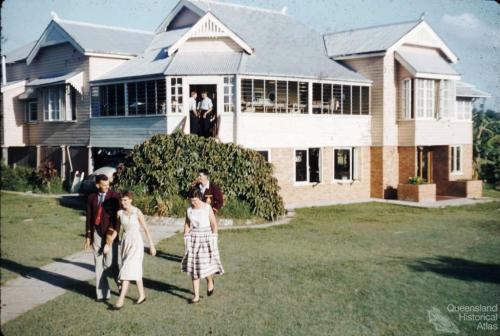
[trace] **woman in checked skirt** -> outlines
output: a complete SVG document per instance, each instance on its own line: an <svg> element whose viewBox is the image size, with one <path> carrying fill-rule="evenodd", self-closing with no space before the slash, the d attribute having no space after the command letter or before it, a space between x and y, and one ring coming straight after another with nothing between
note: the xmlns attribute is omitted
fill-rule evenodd
<svg viewBox="0 0 500 336"><path fill-rule="evenodd" d="M220 259L218 248L217 223L214 213L210 205L202 201L202 196L201 191L197 188L192 188L189 193L191 205L187 210L187 214L184 229L184 235L185 253L182 262L182 271L187 273L191 276L193 285L194 296L190 303L196 303L200 301L199 292L200 279L207 278L207 295L210 296L214 293L214 285L213 274L223 274L224 272Z"/></svg>

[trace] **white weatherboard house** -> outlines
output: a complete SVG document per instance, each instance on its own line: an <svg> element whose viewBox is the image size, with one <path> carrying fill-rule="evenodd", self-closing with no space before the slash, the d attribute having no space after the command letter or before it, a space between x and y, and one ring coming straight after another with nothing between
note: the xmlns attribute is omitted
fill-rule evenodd
<svg viewBox="0 0 500 336"><path fill-rule="evenodd" d="M471 101L486 94L467 84L459 84L460 77L451 65L458 59L424 20L323 35L305 26L285 12L203 0L181 0L153 33L141 35L145 43L135 55L98 55L109 62L84 81L82 115L71 122L85 124L81 142L92 156L89 165L98 161L101 154L130 149L157 133L189 132L188 104L190 92L208 91L217 112L217 137L221 142L232 143L260 151L273 165L286 206L328 203L343 200L363 200L372 197L394 197L400 183L405 183L409 176L419 175L436 184L439 195L471 196L470 188L458 191L454 181L472 179L472 144ZM6 105L20 105L27 90L34 87L36 92L44 91L31 83L41 79L34 75L19 87L13 82L2 89L6 93L14 91L4 100L5 118L16 114L16 108L5 109ZM34 124L21 122L15 125L22 130L43 125L48 130L57 125L42 119L54 104L50 95L36 98L39 118ZM28 136L14 144L2 143L4 147L36 146L51 135L34 140ZM42 48L49 51L68 42L59 42ZM7 64L8 81L21 80L10 76L12 65ZM70 146L66 139L59 139L58 146ZM18 62L30 69L28 57ZM64 76L73 78L74 69L68 69ZM85 56L85 52L73 48L75 54ZM138 33L127 40L140 39Z"/></svg>

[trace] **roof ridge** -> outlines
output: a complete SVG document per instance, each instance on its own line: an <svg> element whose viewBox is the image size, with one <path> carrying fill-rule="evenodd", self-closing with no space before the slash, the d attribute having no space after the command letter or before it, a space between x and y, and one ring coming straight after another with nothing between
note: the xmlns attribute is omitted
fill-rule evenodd
<svg viewBox="0 0 500 336"><path fill-rule="evenodd" d="M383 27L400 25L410 23L415 23L415 24L419 23L423 21L422 19L417 19L419 20L411 20L399 22L382 24L378 25L349 29L345 30L333 32L323 34L326 36L333 35L343 33L355 31L365 30L370 29Z"/></svg>
<svg viewBox="0 0 500 336"><path fill-rule="evenodd" d="M93 23L78 21L69 20L57 18L53 20L58 23L60 22L65 23L75 24L78 25L94 27L99 28L104 28L112 30L126 31L131 32L137 33L154 35L154 31L149 31L136 29L120 27L106 25Z"/></svg>
<svg viewBox="0 0 500 336"><path fill-rule="evenodd" d="M237 4L229 2L225 2L213 0L187 0L194 3L199 2L210 4L215 4L219 5L230 6L240 8L244 8L257 11L265 12L287 16L287 14L280 10L275 10L266 8L262 8L251 6L239 4Z"/></svg>

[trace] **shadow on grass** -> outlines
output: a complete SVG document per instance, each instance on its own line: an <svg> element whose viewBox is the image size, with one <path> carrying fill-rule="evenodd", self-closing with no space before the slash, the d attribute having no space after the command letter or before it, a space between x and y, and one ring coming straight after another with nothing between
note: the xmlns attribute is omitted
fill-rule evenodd
<svg viewBox="0 0 500 336"><path fill-rule="evenodd" d="M15 272L23 277L36 279L61 288L67 290L72 291L78 294L94 299L95 297L95 287L89 284L88 282L75 279L56 273L44 270L34 267L26 266L7 259L1 259L1 267L12 272Z"/></svg>
<svg viewBox="0 0 500 336"><path fill-rule="evenodd" d="M408 263L409 268L417 272L432 272L447 277L467 281L473 281L500 284L500 264L484 263L458 258L443 256L438 256L433 258L424 258L413 260Z"/></svg>
<svg viewBox="0 0 500 336"><path fill-rule="evenodd" d="M85 211L86 209L86 196L82 195L78 195L80 196L63 196L59 198L59 204L64 207L70 208L76 210Z"/></svg>
<svg viewBox="0 0 500 336"><path fill-rule="evenodd" d="M53 260L57 262L71 264L88 270L94 272L95 267L92 265L87 263L70 261L65 259L59 258L53 258Z"/></svg>
<svg viewBox="0 0 500 336"><path fill-rule="evenodd" d="M181 256L168 253L164 252L158 250L156 256L157 257L163 258L172 261L181 263L183 257ZM149 252L149 251L150 250L146 251Z"/></svg>

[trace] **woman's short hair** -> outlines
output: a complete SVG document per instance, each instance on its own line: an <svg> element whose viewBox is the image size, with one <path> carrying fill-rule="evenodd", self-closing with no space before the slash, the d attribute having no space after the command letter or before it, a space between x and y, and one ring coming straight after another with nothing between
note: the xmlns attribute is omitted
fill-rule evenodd
<svg viewBox="0 0 500 336"><path fill-rule="evenodd" d="M133 200L134 196L133 192L129 191L123 191L125 192L121 193L121 198L127 197L128 198Z"/></svg>
<svg viewBox="0 0 500 336"><path fill-rule="evenodd" d="M208 170L204 168L203 169L199 169L198 173L201 174L206 175L204 176L210 177L210 174Z"/></svg>
<svg viewBox="0 0 500 336"><path fill-rule="evenodd" d="M199 198L201 201L203 197L203 195L200 189L196 187L194 187L190 189L188 195L189 198Z"/></svg>

